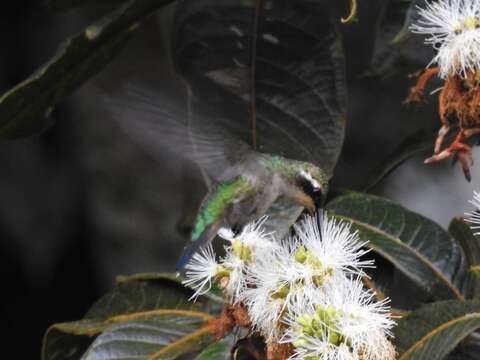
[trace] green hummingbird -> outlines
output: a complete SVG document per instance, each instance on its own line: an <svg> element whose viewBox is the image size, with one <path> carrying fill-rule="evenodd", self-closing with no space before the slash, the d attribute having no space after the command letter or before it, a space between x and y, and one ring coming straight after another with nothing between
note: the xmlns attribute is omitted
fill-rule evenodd
<svg viewBox="0 0 480 360"><path fill-rule="evenodd" d="M226 239L232 238L239 234L246 224L263 216L278 199L282 200L307 209L312 212L320 208L327 191L329 178L326 172L312 163L290 159L277 155L256 151L246 143L226 132L208 125L209 121L203 121L201 128L194 128L185 124L189 112L180 110L180 106L173 106L171 101L148 89L130 88L127 92L127 97L122 101L106 99L123 129L153 155L164 158L166 149L199 165L207 174L213 183L201 204L189 241L177 264L177 270L181 271L198 249L212 241L217 235Z"/></svg>

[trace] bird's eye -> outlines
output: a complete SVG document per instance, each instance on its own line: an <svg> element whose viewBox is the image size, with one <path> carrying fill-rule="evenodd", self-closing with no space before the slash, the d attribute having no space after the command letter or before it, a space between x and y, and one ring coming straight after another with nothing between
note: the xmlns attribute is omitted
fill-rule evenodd
<svg viewBox="0 0 480 360"><path fill-rule="evenodd" d="M298 184L307 195L311 197L314 202L316 207L321 207L323 199L322 198L322 193L321 188L319 184L310 174L305 172L301 172L298 177Z"/></svg>

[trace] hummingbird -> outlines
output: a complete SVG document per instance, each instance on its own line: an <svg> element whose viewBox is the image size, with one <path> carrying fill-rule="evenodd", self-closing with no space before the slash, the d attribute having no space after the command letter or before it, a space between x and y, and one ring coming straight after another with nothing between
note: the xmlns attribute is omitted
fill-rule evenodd
<svg viewBox="0 0 480 360"><path fill-rule="evenodd" d="M263 216L278 199L282 200L307 209L312 213L321 208L328 189L329 176L326 171L313 163L286 158L279 155L259 152L242 140L219 128L213 128L207 119L203 120L200 127L189 126L186 122L189 113L154 91L145 88L131 87L126 91L127 97L121 101L107 97L107 103L123 129L135 141L154 156L164 158L167 150L196 164L207 174L212 183L199 208L189 242L185 247L177 263L177 270L182 271L193 255L202 247L210 243L217 235L225 239L232 239L240 233L246 224Z"/></svg>

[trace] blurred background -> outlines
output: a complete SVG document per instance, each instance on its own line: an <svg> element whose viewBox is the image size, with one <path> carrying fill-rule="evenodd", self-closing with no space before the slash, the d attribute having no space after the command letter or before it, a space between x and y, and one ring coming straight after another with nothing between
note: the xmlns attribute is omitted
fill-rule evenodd
<svg viewBox="0 0 480 360"><path fill-rule="evenodd" d="M199 171L166 153L163 161L155 160L123 133L98 99L98 88L114 90L126 82L144 83L183 102L185 98L184 84L174 73L169 58L169 26L175 9L173 4L143 23L134 37L106 69L57 107L52 115L56 123L39 136L0 144L0 268L4 286L0 316L7 332L5 344L23 344L15 350L18 359L38 358L42 335L51 323L78 319L101 294L112 286L116 275L155 271L171 271L188 235L187 219L194 214L206 189ZM359 1L358 23L341 26L346 54L349 100L347 131L342 154L333 179L333 190L364 190L376 168L405 138L421 128L430 134L438 128L435 97L429 97L425 106L404 107L402 103L412 82L406 75L425 66L431 54L419 39L407 40L402 52L387 59L380 57L382 64L393 61L385 72L372 62L380 16L388 9L386 0ZM49 59L63 39L81 30L106 9L103 1L85 8L58 12L50 11L41 0L6 1L0 16L0 36L2 47L0 59L0 89L4 91L26 78L39 66ZM473 167L471 183L466 182L459 166L448 162L425 166L423 160L432 150L426 150L405 162L385 179L368 190L373 193L385 196L447 227L452 217L471 210L469 200L480 179L480 167ZM393 34L384 29L379 35L391 39ZM383 71L372 76L372 69ZM342 3L340 11L348 11Z"/></svg>

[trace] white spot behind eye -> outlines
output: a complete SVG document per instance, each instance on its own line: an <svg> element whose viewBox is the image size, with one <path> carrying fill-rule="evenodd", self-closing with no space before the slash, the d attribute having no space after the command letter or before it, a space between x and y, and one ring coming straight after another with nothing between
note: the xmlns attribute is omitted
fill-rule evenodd
<svg viewBox="0 0 480 360"><path fill-rule="evenodd" d="M237 35L241 37L245 34L241 31L241 29L236 26L232 25L228 28Z"/></svg>
<svg viewBox="0 0 480 360"><path fill-rule="evenodd" d="M277 44L279 43L279 39L271 34L263 34L262 36L264 40L265 40L272 43Z"/></svg>
<svg viewBox="0 0 480 360"><path fill-rule="evenodd" d="M303 177L308 181L309 181L314 189L320 189L321 187L319 183L314 179L313 178L310 173L309 173L305 171L301 171L300 174Z"/></svg>

